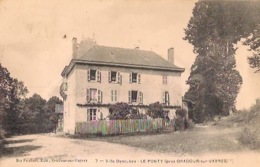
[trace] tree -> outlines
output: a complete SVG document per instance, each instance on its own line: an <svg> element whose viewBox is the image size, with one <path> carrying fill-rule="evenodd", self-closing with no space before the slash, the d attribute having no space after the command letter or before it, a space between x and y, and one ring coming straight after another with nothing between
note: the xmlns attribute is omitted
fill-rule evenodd
<svg viewBox="0 0 260 167"><path fill-rule="evenodd" d="M20 133L19 118L21 110L20 102L25 96L28 92L27 88L24 86L23 82L18 81L18 80L11 77L10 74L6 68L2 67L1 63L0 66L0 124L5 131L9 134Z"/></svg>
<svg viewBox="0 0 260 167"><path fill-rule="evenodd" d="M192 119L196 122L202 122L216 115L228 115L230 111L235 111L235 101L240 87L243 80L236 69L235 54L236 49L233 44L236 44L242 38L249 37L250 33L259 28L259 16L256 14L259 9L259 5L253 2L218 1L207 1L201 0L195 4L193 11L193 15L189 22L187 27L185 30L185 39L194 46L194 51L197 55L196 59L191 68L191 73L187 82L190 86L188 93L187 91L184 97L192 101L193 107Z"/></svg>
<svg viewBox="0 0 260 167"><path fill-rule="evenodd" d="M46 127L45 125L45 131L47 132L51 132L55 129L58 122L58 117L56 113L55 112L55 105L58 104L63 104L63 102L56 96L54 96L50 98L47 102L45 106L45 114L46 118L45 123Z"/></svg>
<svg viewBox="0 0 260 167"><path fill-rule="evenodd" d="M152 118L154 119L157 118L163 118L163 119L167 116L168 112L163 109L163 105L158 102L157 102L150 104L147 111L147 115Z"/></svg>

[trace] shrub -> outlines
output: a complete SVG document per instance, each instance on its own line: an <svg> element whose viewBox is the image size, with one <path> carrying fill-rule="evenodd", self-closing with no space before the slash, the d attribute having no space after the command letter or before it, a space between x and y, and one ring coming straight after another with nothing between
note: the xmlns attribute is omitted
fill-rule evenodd
<svg viewBox="0 0 260 167"><path fill-rule="evenodd" d="M163 108L162 104L158 103L160 102L156 102L149 105L149 106L146 114L150 117L154 119L157 118L162 118L162 119L166 118L167 114L168 116L168 111L165 111Z"/></svg>
<svg viewBox="0 0 260 167"><path fill-rule="evenodd" d="M260 139L259 134L260 132L256 128L249 126L243 128L242 132L241 132L238 140L239 140L241 144L245 145L252 149L260 149Z"/></svg>
<svg viewBox="0 0 260 167"><path fill-rule="evenodd" d="M192 128L194 125L192 121L187 117L187 111L182 109L177 109L175 113L176 115L176 119L175 117L174 124L175 130L184 130L188 128Z"/></svg>

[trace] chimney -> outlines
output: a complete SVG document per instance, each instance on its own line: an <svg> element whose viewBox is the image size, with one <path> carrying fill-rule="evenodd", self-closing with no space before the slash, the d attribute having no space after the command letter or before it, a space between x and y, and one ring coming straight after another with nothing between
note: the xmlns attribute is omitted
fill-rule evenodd
<svg viewBox="0 0 260 167"><path fill-rule="evenodd" d="M77 46L77 38L74 37L72 40L72 59L77 59L77 49L78 51Z"/></svg>
<svg viewBox="0 0 260 167"><path fill-rule="evenodd" d="M174 48L169 48L168 51L168 61L173 64L174 64Z"/></svg>

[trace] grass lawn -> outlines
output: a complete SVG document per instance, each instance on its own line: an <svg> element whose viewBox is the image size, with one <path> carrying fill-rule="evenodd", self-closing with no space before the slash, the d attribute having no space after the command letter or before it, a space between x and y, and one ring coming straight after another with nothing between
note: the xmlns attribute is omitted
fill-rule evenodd
<svg viewBox="0 0 260 167"><path fill-rule="evenodd" d="M247 149L240 144L237 139L238 132L240 131L236 128L222 128L214 126L206 126L204 127L195 127L191 130L184 131L180 131L169 133L158 134L126 135L112 136L93 138L88 138L91 140L105 141L107 142L121 144L133 147L144 149L148 151L152 151L164 153L173 153L181 155L186 154L190 155L195 154L203 154L209 152L228 152L239 151Z"/></svg>

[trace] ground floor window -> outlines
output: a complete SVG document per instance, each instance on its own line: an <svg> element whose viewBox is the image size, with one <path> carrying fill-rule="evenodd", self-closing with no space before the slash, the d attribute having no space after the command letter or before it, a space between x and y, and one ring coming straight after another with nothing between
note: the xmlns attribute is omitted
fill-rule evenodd
<svg viewBox="0 0 260 167"><path fill-rule="evenodd" d="M90 121L92 121L97 120L97 116L96 118L97 114L97 109L88 109L88 114L87 118L88 116L87 120Z"/></svg>

